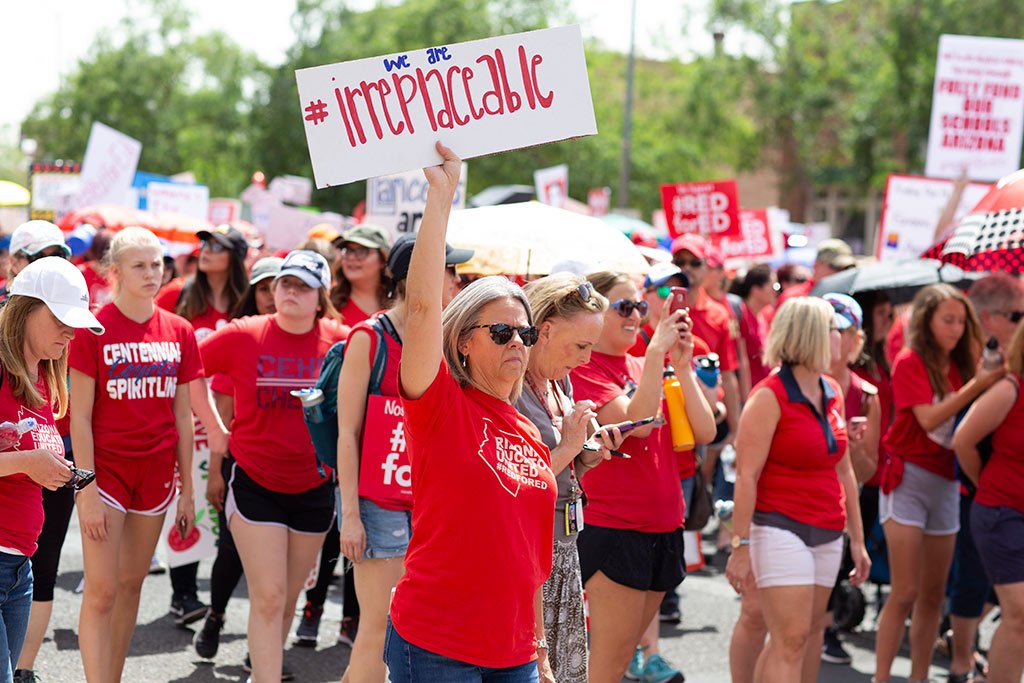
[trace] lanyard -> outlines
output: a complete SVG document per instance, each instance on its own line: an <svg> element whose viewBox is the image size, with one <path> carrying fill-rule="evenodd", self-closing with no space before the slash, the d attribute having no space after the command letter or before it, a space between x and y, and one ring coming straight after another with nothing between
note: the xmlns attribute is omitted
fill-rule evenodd
<svg viewBox="0 0 1024 683"><path fill-rule="evenodd" d="M559 426L554 415L551 410L546 397L542 394L527 374L526 382L532 392L539 402L551 421L553 427L558 428ZM551 390L551 396L554 398L559 417L564 420L565 415L562 400L563 395L559 386L554 380L548 380L549 386ZM570 473L570 480L571 484L570 493L570 502L573 503L579 498L580 489L576 475L574 463L570 462L568 466Z"/></svg>

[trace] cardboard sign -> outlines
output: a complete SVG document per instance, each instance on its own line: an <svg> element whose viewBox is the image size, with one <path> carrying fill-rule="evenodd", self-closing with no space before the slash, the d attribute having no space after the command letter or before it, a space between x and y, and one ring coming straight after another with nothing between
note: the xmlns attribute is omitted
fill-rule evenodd
<svg viewBox="0 0 1024 683"><path fill-rule="evenodd" d="M121 203L132 184L143 145L138 141L116 130L98 122L93 122L81 170L81 186L77 195L72 201L73 209L107 203Z"/></svg>
<svg viewBox="0 0 1024 683"><path fill-rule="evenodd" d="M534 177L537 200L541 203L558 208L564 208L568 197L568 165L562 164L556 166L534 170Z"/></svg>
<svg viewBox="0 0 1024 683"><path fill-rule="evenodd" d="M30 166L31 177L30 181L31 199L29 219L39 219L53 221L57 221L64 212L58 213L64 197L77 195L80 188L80 165L75 162L65 162L59 165L47 162L36 162Z"/></svg>
<svg viewBox="0 0 1024 683"><path fill-rule="evenodd" d="M296 76L305 132L318 189L441 163L434 144L440 139L464 159L597 133L580 28L572 25L298 70Z"/></svg>
<svg viewBox="0 0 1024 683"><path fill-rule="evenodd" d="M209 200L207 219L213 225L218 225L235 222L241 218L242 204L240 200L228 198L213 198Z"/></svg>
<svg viewBox="0 0 1024 683"><path fill-rule="evenodd" d="M299 206L304 206L310 204L312 192L312 181L307 178L293 175L276 176L270 183L268 191L283 202Z"/></svg>
<svg viewBox="0 0 1024 683"><path fill-rule="evenodd" d="M172 503L165 518L160 542L163 558L169 567L176 567L216 557L219 534L219 512L206 500L206 486L209 474L210 452L205 430L198 418L194 418L195 432L192 475L194 485L195 527L189 536L183 539L175 526L176 503Z"/></svg>
<svg viewBox="0 0 1024 683"><path fill-rule="evenodd" d="M421 169L397 174L368 179L367 186L365 222L380 226L390 233L392 240L403 234L417 232L426 204L428 185ZM465 209L468 165L463 163L459 184L452 202L452 209Z"/></svg>
<svg viewBox="0 0 1024 683"><path fill-rule="evenodd" d="M919 258L921 254L936 242L936 225L953 191L954 181L925 177L892 174L888 177L876 244L876 257L881 261ZM981 183L969 183L965 189L954 215L954 224L970 211L992 186Z"/></svg>
<svg viewBox="0 0 1024 683"><path fill-rule="evenodd" d="M781 235L777 219L771 209L739 209L739 218L742 234L739 238L726 235L713 237L711 242L720 249L725 259L746 259L769 258L780 251Z"/></svg>
<svg viewBox="0 0 1024 683"><path fill-rule="evenodd" d="M280 204L268 206L267 221L263 231L266 246L272 249L281 249L292 250L307 239L308 230L321 223L329 223L339 232L343 232L345 225L344 217L338 214L306 211Z"/></svg>
<svg viewBox="0 0 1024 683"><path fill-rule="evenodd" d="M209 190L207 186L164 182L151 182L147 184L146 195L147 210L155 213L168 212L179 213L203 221L207 220L209 209Z"/></svg>
<svg viewBox="0 0 1024 683"><path fill-rule="evenodd" d="M742 231L739 219L739 206L736 180L718 180L716 181L696 182L661 185L662 204L666 217L670 234L675 237L685 233L697 233L709 239L721 238L726 236L742 239Z"/></svg>
<svg viewBox="0 0 1024 683"><path fill-rule="evenodd" d="M400 398L368 395L360 457L359 496L387 507L409 509L412 503L411 470L407 451L404 427L404 412Z"/></svg>
<svg viewBox="0 0 1024 683"><path fill-rule="evenodd" d="M1019 169L1024 117L1024 40L954 35L942 35L939 41L925 172L927 176L942 178L958 178L966 171L968 177L975 180L994 181Z"/></svg>

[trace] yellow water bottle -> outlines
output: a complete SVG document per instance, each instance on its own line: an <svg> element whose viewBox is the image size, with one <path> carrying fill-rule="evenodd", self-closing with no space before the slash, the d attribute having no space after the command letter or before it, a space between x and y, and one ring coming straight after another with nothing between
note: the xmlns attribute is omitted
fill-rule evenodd
<svg viewBox="0 0 1024 683"><path fill-rule="evenodd" d="M685 401L680 382L671 365L667 365L663 375L663 391L668 409L668 420L671 430L673 449L677 451L685 451L692 450L695 445L694 433L686 412Z"/></svg>

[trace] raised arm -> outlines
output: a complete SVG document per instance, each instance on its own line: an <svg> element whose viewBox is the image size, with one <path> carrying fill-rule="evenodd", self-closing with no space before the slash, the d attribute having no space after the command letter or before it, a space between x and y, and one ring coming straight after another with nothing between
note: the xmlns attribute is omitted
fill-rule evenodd
<svg viewBox="0 0 1024 683"><path fill-rule="evenodd" d="M415 400L425 393L436 376L442 357L441 315L445 265L445 240L448 220L461 169L461 160L448 148L438 142L436 148L445 160L441 165L423 169L429 188L423 217L410 263L406 286L407 328L417 332L408 336L404 343L400 379L404 396Z"/></svg>

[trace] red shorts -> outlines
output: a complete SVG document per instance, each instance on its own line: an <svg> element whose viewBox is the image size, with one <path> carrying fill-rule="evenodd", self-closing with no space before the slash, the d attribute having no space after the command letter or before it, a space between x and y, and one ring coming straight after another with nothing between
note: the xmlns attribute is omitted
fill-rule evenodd
<svg viewBox="0 0 1024 683"><path fill-rule="evenodd" d="M178 479L176 471L176 453L172 450L164 457L129 458L105 455L95 459L96 487L104 503L122 512L153 516L164 514L178 492Z"/></svg>

